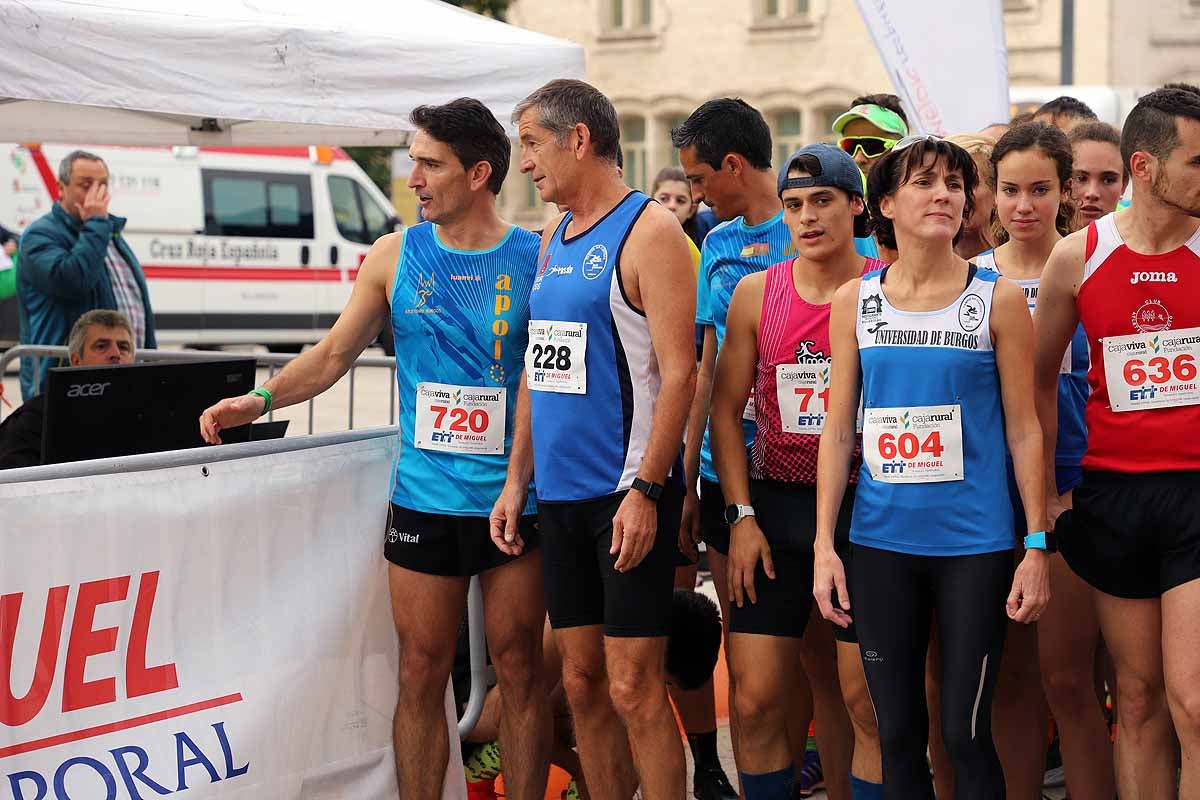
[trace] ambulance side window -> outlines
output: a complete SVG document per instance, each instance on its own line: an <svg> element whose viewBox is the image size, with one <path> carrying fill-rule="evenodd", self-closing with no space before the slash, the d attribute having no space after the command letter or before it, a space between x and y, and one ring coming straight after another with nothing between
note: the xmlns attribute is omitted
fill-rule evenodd
<svg viewBox="0 0 1200 800"><path fill-rule="evenodd" d="M389 216L356 180L343 176L329 176L329 192L335 220L340 235L349 241L362 244L372 244L377 238L392 231L389 221Z"/></svg>
<svg viewBox="0 0 1200 800"><path fill-rule="evenodd" d="M310 239L314 237L311 182L309 176L301 174L216 170L202 170L205 216L205 234L215 236Z"/></svg>

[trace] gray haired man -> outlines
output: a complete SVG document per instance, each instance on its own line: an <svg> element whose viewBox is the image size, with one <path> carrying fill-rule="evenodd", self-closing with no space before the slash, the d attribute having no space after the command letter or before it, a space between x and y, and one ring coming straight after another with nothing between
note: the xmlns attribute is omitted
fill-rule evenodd
<svg viewBox="0 0 1200 800"><path fill-rule="evenodd" d="M128 364L133 362L135 353L133 334L129 320L119 312L103 309L98 309L84 313L74 324L68 337L69 361L71 367ZM29 399L0 424L0 469L5 469L35 466L42 462L42 432L44 420L45 395L40 394Z"/></svg>
<svg viewBox="0 0 1200 800"><path fill-rule="evenodd" d="M61 197L48 214L33 222L21 237L16 289L20 308L20 340L22 344L65 345L71 327L83 313L97 308L121 311L127 318L136 347L154 348L156 344L154 322L146 281L136 256L121 235L127 219L109 214L109 171L100 156L79 149L67 155L60 164L58 179ZM33 359L22 359L20 379L23 398L27 401L40 391L48 360L35 375Z"/></svg>

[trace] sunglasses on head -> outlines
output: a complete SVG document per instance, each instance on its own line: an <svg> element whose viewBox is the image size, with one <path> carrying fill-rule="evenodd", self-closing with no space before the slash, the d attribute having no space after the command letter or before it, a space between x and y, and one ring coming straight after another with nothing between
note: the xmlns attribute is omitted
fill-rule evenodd
<svg viewBox="0 0 1200 800"><path fill-rule="evenodd" d="M871 136L851 136L841 138L838 143L839 147L853 157L860 150L869 159L878 158L896 145L901 140L890 138Z"/></svg>
<svg viewBox="0 0 1200 800"><path fill-rule="evenodd" d="M915 135L907 136L895 143L891 149L894 151L901 151L912 145L929 141L935 143L943 141L943 137L932 134Z"/></svg>

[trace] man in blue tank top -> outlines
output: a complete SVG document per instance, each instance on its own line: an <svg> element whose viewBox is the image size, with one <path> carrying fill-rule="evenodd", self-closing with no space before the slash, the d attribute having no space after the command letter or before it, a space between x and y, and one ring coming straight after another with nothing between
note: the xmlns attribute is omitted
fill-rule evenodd
<svg viewBox="0 0 1200 800"><path fill-rule="evenodd" d="M515 407L528 331L528 302L536 267L539 237L500 220L495 201L510 163L510 141L497 119L476 99L460 99L445 105L418 107L410 118L418 131L409 149L415 163L408 184L418 196L426 222L378 239L363 262L350 300L328 336L252 394L224 400L203 413L200 425L207 441L219 442L219 430L248 422L270 409L305 401L334 384L389 320L396 343L400 441L384 535L395 621L400 643L400 689L393 731L401 797L439 797L449 745L443 702L471 575L481 575L490 652L503 693L505 722L499 737L505 753L507 795L530 800L544 796L548 770L547 742L541 733L549 721L547 695L540 670L544 606L533 499L515 511L510 551L502 552L491 544L489 514L505 483L507 460L528 458L528 439L516 428Z"/></svg>
<svg viewBox="0 0 1200 800"><path fill-rule="evenodd" d="M685 793L684 756L667 695L664 664L683 483L679 450L695 380L693 326L694 273L683 230L670 211L623 185L617 172L619 121L610 100L580 80L556 80L535 91L514 110L522 148L521 170L530 173L542 199L568 208L546 227L531 298L526 377L518 407L517 435L525 434L524 414L532 418L532 461L517 458L527 443L515 443L506 487L493 514L507 523L496 527L497 546L508 547L531 474L535 476L549 616L564 663L563 685L573 711L579 752L592 797L631 797L635 788L629 757L631 745L645 798L678 800Z"/></svg>

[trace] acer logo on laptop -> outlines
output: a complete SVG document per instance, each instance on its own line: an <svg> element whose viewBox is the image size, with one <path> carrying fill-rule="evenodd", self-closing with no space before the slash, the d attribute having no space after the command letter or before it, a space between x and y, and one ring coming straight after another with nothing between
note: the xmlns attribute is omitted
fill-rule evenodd
<svg viewBox="0 0 1200 800"><path fill-rule="evenodd" d="M98 397L103 395L108 387L111 386L111 382L99 382L97 383L71 384L68 388L66 397L70 398L87 397Z"/></svg>

